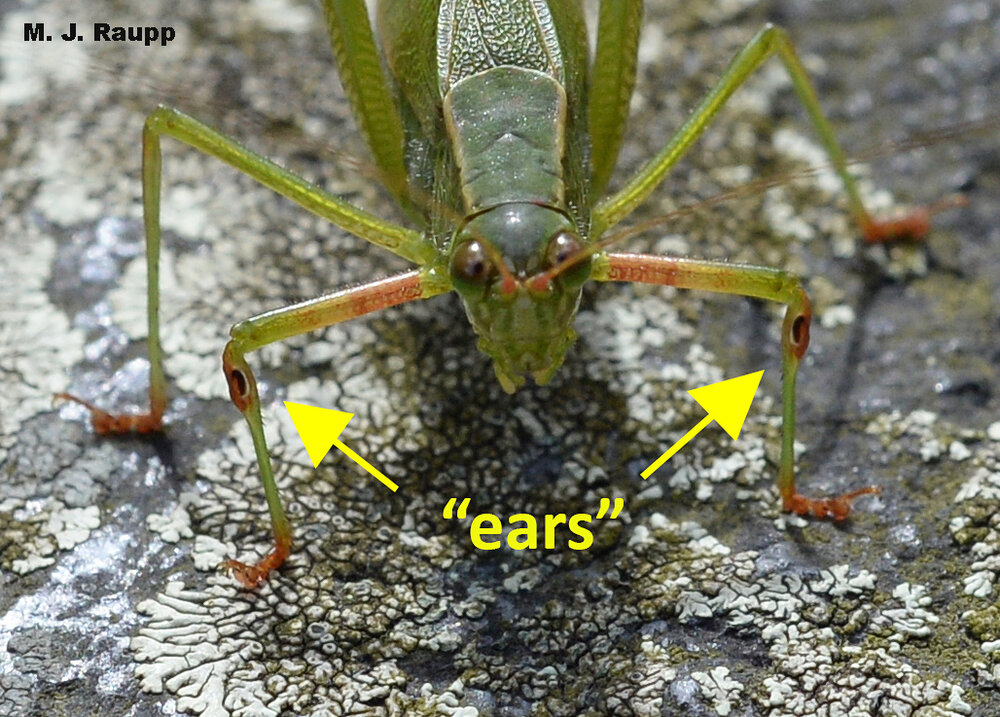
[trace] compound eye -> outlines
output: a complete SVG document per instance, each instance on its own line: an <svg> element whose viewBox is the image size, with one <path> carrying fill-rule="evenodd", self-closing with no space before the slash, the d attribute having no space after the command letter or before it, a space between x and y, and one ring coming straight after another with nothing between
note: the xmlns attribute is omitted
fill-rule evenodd
<svg viewBox="0 0 1000 717"><path fill-rule="evenodd" d="M552 268L559 265L568 260L583 250L583 246L578 237L569 232L563 231L552 237L546 250L546 264L547 268Z"/></svg>
<svg viewBox="0 0 1000 717"><path fill-rule="evenodd" d="M451 274L454 279L473 284L484 285L491 281L497 274L496 267L490 259L482 242L475 239L464 242L456 249L451 261Z"/></svg>

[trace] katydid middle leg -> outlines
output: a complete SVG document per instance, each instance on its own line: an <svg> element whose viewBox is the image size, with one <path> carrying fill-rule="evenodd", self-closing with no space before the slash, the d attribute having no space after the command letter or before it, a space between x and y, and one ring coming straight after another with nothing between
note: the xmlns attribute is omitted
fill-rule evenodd
<svg viewBox="0 0 1000 717"><path fill-rule="evenodd" d="M137 414L113 414L75 396L64 393L56 397L81 403L90 410L95 431L100 434L159 431L162 427L162 418L167 405L167 382L163 367L163 355L159 329L159 259L161 242L160 205L162 165L160 137L167 136L220 159L264 185L343 229L422 266L436 256L436 252L420 233L378 218L330 194L193 118L173 108L160 106L145 121L142 137L143 157L142 166L144 223L146 243L147 280L148 352L150 367L150 408L148 412Z"/></svg>
<svg viewBox="0 0 1000 717"><path fill-rule="evenodd" d="M843 520L849 515L852 499L864 494L877 494L881 490L876 486L869 486L831 498L809 498L798 492L795 484L794 451L796 402L795 397L797 371L808 346L811 317L811 303L800 279L786 271L764 267L638 254L610 253L596 256L592 277L601 281L620 281L653 284L739 295L775 301L785 304L787 308L782 329L782 444L779 471L777 482L785 510L799 514Z"/></svg>
<svg viewBox="0 0 1000 717"><path fill-rule="evenodd" d="M901 218L888 220L875 219L866 208L853 177L848 170L845 156L821 108L816 92L787 34L782 28L767 23L735 57L721 78L663 149L636 173L620 191L600 202L593 210L592 233L595 238L627 217L663 180L669 171L703 133L722 106L760 65L772 55L777 55L787 71L800 101L807 113L846 191L851 214L867 242L872 243L906 239L920 239L930 228L930 213L954 203L944 202L930 209L920 206Z"/></svg>

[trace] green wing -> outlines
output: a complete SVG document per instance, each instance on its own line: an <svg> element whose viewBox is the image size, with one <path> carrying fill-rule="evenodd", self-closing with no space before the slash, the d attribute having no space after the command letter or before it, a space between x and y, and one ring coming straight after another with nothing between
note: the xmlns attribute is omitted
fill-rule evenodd
<svg viewBox="0 0 1000 717"><path fill-rule="evenodd" d="M379 36L394 83L405 136L405 163L417 203L422 204L436 235L443 235L454 223L455 215L461 211L460 187L443 121L437 74L437 21L441 0L379 0L377 5ZM579 226L586 231L589 221L591 179L587 105L588 61L587 33L581 0L549 0L549 8L555 24L563 59L568 107L564 172L567 202Z"/></svg>
<svg viewBox="0 0 1000 717"><path fill-rule="evenodd" d="M602 193L614 169L623 137L635 80L637 53L643 6L642 0L601 0L597 46L592 74L591 97L589 107L589 133L591 138L593 175L591 188L596 197Z"/></svg>
<svg viewBox="0 0 1000 717"><path fill-rule="evenodd" d="M393 80L406 138L406 161L415 202L421 207L424 219L440 247L449 241L458 217L462 215L459 177L445 130L437 81L436 58L437 17L441 0L379 0L377 5L379 36Z"/></svg>
<svg viewBox="0 0 1000 717"><path fill-rule="evenodd" d="M587 115L588 89L588 51L587 32L581 0L549 0L549 8L556 28L563 57L568 111L566 133L567 144L564 165L567 204L579 227L586 233L589 226L590 200L590 146Z"/></svg>
<svg viewBox="0 0 1000 717"><path fill-rule="evenodd" d="M399 202L406 208L410 201L407 172L404 160L404 134L402 121L387 79L383 71L364 0L324 0L328 30L340 77L362 133L368 144L385 185Z"/></svg>

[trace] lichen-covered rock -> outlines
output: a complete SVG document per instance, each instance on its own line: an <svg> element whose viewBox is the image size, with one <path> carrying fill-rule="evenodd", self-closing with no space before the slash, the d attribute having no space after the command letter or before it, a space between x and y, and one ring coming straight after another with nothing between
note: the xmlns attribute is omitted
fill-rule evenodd
<svg viewBox="0 0 1000 717"><path fill-rule="evenodd" d="M774 484L780 434L780 306L639 286L602 285L587 292L577 324L580 340L551 384L504 395L453 296L406 306L254 352L279 489L296 530L293 556L259 591L248 592L217 568L226 558L255 559L269 548L269 525L249 435L227 397L219 360L229 324L262 310L401 269L402 263L292 206L212 159L164 140L162 322L172 400L163 437L96 439L78 406L51 407L51 394L67 389L111 408L137 408L145 402L145 266L139 193L142 119L159 101L174 104L379 215L399 219L354 155L365 156L338 85L317 8L294 1L131 4L41 0L0 15L0 601L0 715L522 715L983 716L1000 712L1000 518L1000 430L995 336L1000 312L996 138L988 133L961 136L913 155L871 150L872 165L851 164L872 207L887 210L901 199L930 203L960 188L971 206L939 218L928 245L859 250L840 189L777 60L770 62L741 90L636 221L651 219L774 173L800 173L757 194L695 212L629 241L630 249L778 265L803 274L814 299L813 341L799 380L799 486L811 495L881 484L843 526L782 515ZM647 0L639 81L620 177L660 149L737 50L768 18L786 21L848 152L928 128L998 113L997 8L913 0L884 15L879 7L816 3ZM480 551L469 542L473 515L596 513L604 500L623 506L619 516L594 520L591 548ZM738 443L709 428L646 482L638 473L703 417L687 389L762 368L765 380ZM356 413L341 439L400 484L395 495L336 452L314 470L281 403L287 399ZM23 41L24 22L174 23L178 39L168 47ZM468 501L464 520L442 515L448 500Z"/></svg>

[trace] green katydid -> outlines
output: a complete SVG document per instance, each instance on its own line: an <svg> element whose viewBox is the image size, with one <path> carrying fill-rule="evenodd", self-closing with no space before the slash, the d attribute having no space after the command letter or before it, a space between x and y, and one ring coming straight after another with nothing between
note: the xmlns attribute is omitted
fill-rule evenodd
<svg viewBox="0 0 1000 717"><path fill-rule="evenodd" d="M143 198L148 278L149 413L117 416L64 393L89 408L97 433L159 431L167 401L158 324L159 284L161 137L168 136L216 157L341 228L416 264L415 269L258 315L234 325L222 358L231 398L250 426L276 545L255 565L225 563L248 588L259 584L289 556L293 533L279 498L264 435L258 391L246 355L268 344L393 306L456 290L505 391L514 392L530 374L539 385L551 380L576 336L572 324L586 280L637 282L749 296L786 304L782 341L783 438L777 483L785 511L844 520L855 497L879 491L871 485L833 498L809 498L797 492L794 475L795 374L809 343L810 301L799 278L775 268L609 251L609 232L642 203L699 137L734 91L772 54L780 58L847 193L851 213L867 242L920 237L929 227L929 210L918 209L899 220L877 221L866 211L844 157L791 42L783 30L767 24L732 61L725 73L668 143L615 193L601 199L617 160L634 82L643 0L601 0L595 56L590 60L581 0L378 0L378 44L364 0L324 0L328 29L341 80L386 188L420 228L412 229L376 217L315 186L177 110L161 106L147 118L143 133Z"/></svg>

